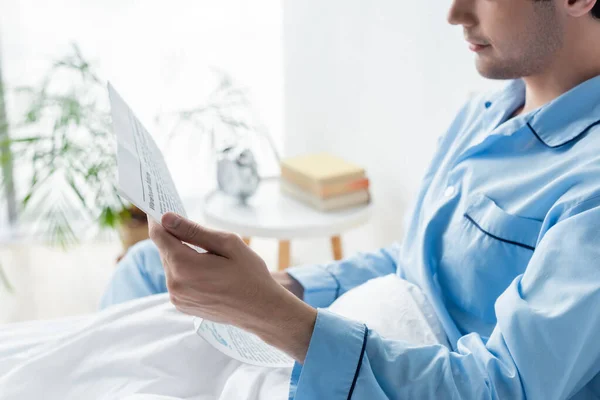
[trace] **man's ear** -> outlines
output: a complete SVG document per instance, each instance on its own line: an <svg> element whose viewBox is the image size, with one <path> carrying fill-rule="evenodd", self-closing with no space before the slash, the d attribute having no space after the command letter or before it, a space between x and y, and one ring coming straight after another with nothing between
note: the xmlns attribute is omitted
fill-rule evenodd
<svg viewBox="0 0 600 400"><path fill-rule="evenodd" d="M563 0L564 2L565 9L568 14L573 17L581 17L590 14L597 1L600 1L600 0Z"/></svg>

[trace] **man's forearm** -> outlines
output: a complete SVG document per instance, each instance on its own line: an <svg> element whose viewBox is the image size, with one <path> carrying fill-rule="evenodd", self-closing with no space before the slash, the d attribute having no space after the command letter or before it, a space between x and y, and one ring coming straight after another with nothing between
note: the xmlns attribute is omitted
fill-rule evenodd
<svg viewBox="0 0 600 400"><path fill-rule="evenodd" d="M265 307L263 316L256 319L252 326L245 327L252 332L271 345L285 352L294 358L298 362L303 363L307 354L317 316L317 310L304 302L297 297L290 294L291 292L282 290L280 294L269 302L270 307Z"/></svg>

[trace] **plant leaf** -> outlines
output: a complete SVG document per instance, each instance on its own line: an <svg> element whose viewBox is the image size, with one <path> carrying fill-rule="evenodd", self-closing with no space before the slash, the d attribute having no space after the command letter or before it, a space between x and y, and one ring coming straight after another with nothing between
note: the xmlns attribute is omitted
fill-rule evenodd
<svg viewBox="0 0 600 400"><path fill-rule="evenodd" d="M9 291L8 292L12 293L14 290L3 269L1 265L0 266L0 280L5 288Z"/></svg>

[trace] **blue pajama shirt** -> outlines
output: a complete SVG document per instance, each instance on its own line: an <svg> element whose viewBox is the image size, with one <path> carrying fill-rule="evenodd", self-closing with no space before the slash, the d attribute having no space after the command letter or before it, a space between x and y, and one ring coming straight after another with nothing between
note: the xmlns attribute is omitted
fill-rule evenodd
<svg viewBox="0 0 600 400"><path fill-rule="evenodd" d="M510 118L525 102L525 86L521 80L512 81L499 94L477 97L464 106L444 136L425 176L413 210L408 215L403 243L332 264L292 268L288 271L305 287L305 301L318 309L318 316L304 365L296 364L291 378L290 399L302 400L391 399L600 399L600 76L584 83L550 103L526 115ZM394 273L423 289L442 323L452 349L441 345L417 346L407 342L386 339L365 325L337 316L324 309L342 294L368 280ZM157 249L147 241L128 253L118 268L102 300L103 306L167 290Z"/></svg>
<svg viewBox="0 0 600 400"><path fill-rule="evenodd" d="M525 87L522 80L510 82L501 93L475 98L463 108L440 141L440 145L423 180L414 210L409 214L403 244L340 262L290 269L290 273L305 287L305 301L320 309L304 366L295 365L290 397L297 400L396 399L586 399L600 396L600 76L584 83L536 111L510 119L525 102ZM344 319L323 309L345 292L373 278L393 273L415 284L426 293L444 327L452 348L439 345L422 347L383 338L363 324Z"/></svg>

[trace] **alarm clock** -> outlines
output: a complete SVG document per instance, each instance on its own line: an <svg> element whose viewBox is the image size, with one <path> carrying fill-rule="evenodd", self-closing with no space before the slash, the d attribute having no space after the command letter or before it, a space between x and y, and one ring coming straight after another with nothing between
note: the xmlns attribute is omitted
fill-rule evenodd
<svg viewBox="0 0 600 400"><path fill-rule="evenodd" d="M244 203L257 191L260 181L256 160L253 153L249 148L242 146L231 146L219 151L217 157L217 180L219 189L223 192L238 199Z"/></svg>

